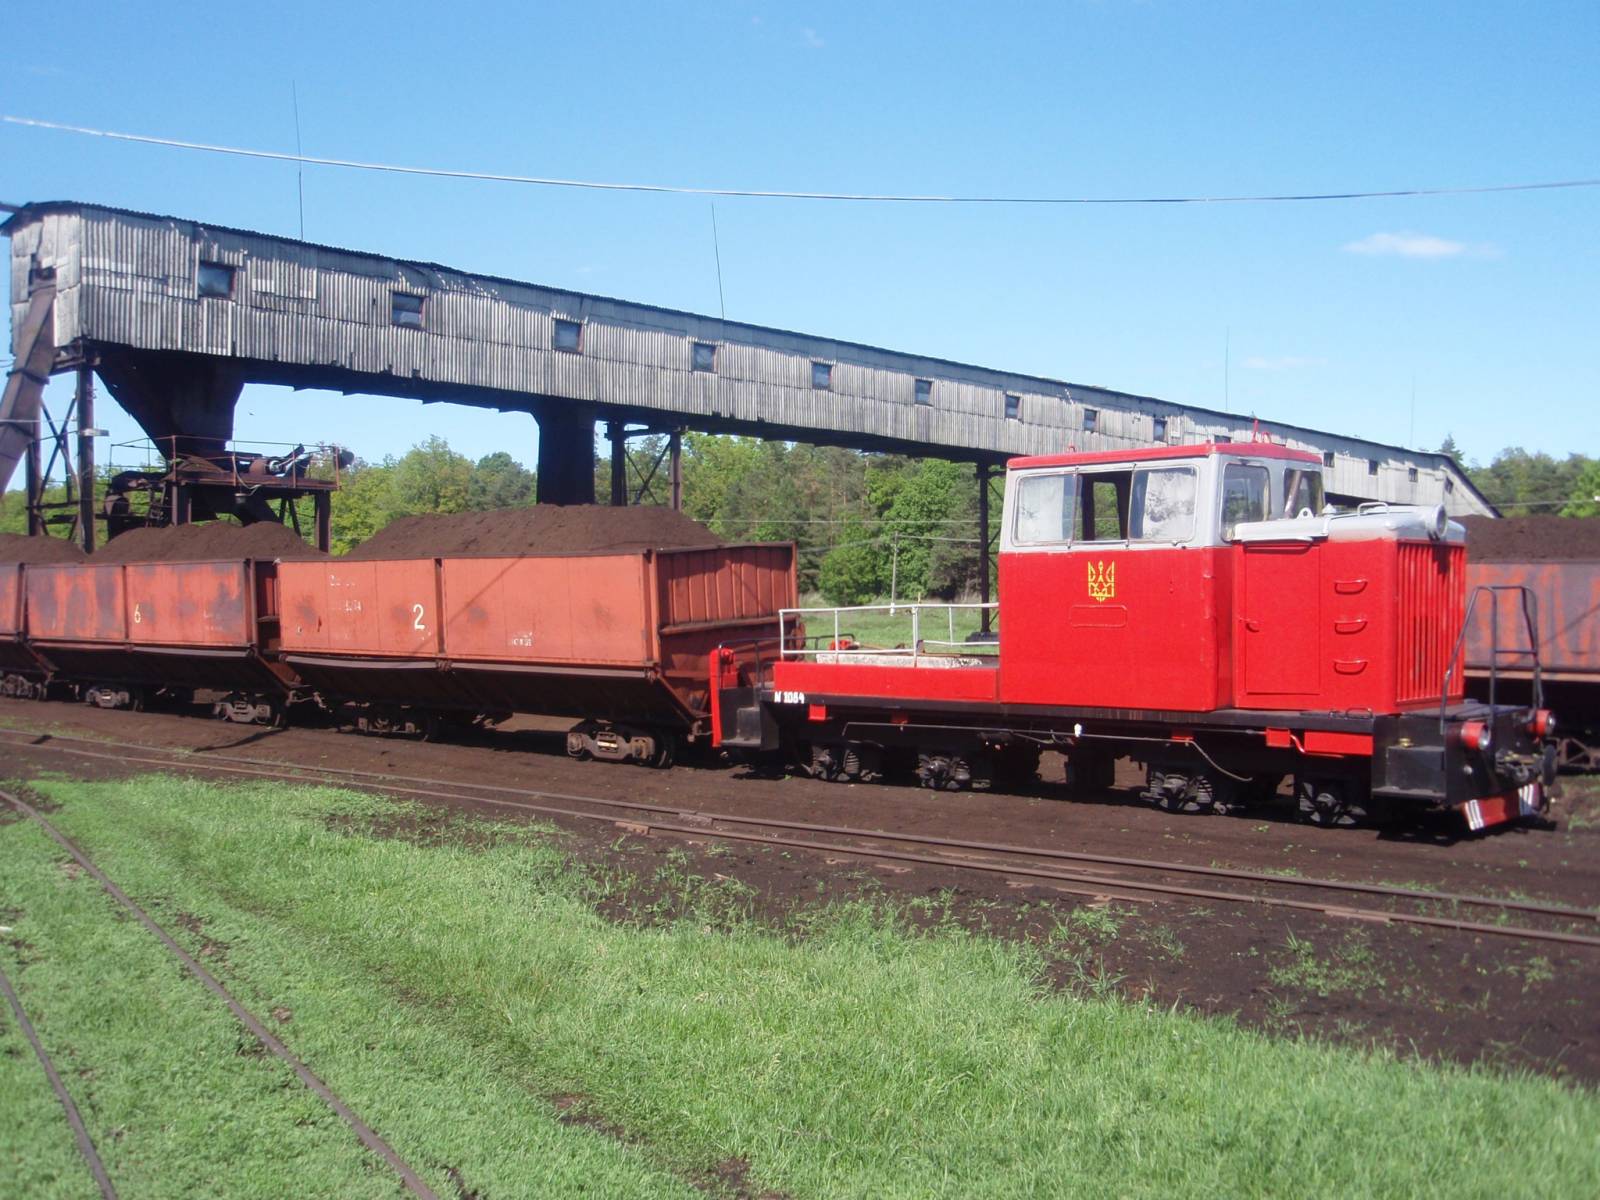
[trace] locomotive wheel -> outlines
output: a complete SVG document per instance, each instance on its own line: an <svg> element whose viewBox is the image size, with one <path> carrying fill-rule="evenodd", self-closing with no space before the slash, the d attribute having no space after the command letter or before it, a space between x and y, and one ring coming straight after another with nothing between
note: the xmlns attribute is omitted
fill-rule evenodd
<svg viewBox="0 0 1600 1200"><path fill-rule="evenodd" d="M1302 821L1321 827L1349 827L1364 823L1370 818L1369 806L1358 793L1354 785L1340 780L1308 780L1298 780L1297 786L1298 808Z"/></svg>
<svg viewBox="0 0 1600 1200"><path fill-rule="evenodd" d="M808 770L811 777L833 782L875 782L882 778L882 754L876 747L850 742L812 742Z"/></svg>
<svg viewBox="0 0 1600 1200"><path fill-rule="evenodd" d="M939 755L921 754L918 759L917 776L922 786L934 790L956 791L971 790L989 790L993 781L993 767L988 759L976 756L970 759L952 755Z"/></svg>
<svg viewBox="0 0 1600 1200"><path fill-rule="evenodd" d="M1145 796L1162 811L1179 814L1227 813L1233 806L1233 789L1228 786L1229 781L1217 778L1206 772L1182 773L1151 770Z"/></svg>

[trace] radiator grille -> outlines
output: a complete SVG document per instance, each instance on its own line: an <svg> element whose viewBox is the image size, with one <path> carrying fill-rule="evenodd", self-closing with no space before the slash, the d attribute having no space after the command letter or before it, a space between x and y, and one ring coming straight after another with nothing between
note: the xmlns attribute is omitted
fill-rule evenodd
<svg viewBox="0 0 1600 1200"><path fill-rule="evenodd" d="M1427 543L1403 543L1399 545L1397 602L1398 618L1396 701L1402 705L1438 700L1451 653L1463 621L1465 596L1465 547ZM1459 699L1463 693L1462 672L1458 669L1452 680L1451 699Z"/></svg>

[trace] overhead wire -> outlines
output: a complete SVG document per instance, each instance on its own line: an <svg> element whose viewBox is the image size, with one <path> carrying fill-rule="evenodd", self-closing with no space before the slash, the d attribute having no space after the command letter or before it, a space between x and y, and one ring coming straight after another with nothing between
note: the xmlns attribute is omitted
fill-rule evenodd
<svg viewBox="0 0 1600 1200"><path fill-rule="evenodd" d="M587 180L399 164L318 156L123 132L0 113L0 123L132 143L238 157L365 171L572 189L720 197L847 202L982 205L1152 205L1311 202L1502 193L1600 187L1600 178L1588 178L1486 185L1270 194L1138 196L1033 196L841 192L676 185L659 183Z"/></svg>

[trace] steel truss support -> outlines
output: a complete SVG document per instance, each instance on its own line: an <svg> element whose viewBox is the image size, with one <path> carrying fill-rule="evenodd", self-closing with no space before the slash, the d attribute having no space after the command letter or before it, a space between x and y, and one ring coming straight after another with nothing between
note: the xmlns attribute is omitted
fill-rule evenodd
<svg viewBox="0 0 1600 1200"><path fill-rule="evenodd" d="M655 488L663 463L667 466L666 502L675 510L682 510L682 430L678 428L665 429L650 427L627 428L623 421L608 422L607 435L611 445L610 502L613 506L644 503L647 497L654 502L662 499ZM651 452L638 453L627 448L629 439L666 435L666 440Z"/></svg>

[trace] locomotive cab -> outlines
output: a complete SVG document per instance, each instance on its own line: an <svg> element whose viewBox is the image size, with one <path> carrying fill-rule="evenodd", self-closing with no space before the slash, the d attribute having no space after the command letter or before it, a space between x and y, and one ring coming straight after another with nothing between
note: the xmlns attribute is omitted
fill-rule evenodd
<svg viewBox="0 0 1600 1200"><path fill-rule="evenodd" d="M1236 559L1231 550L1246 530L1323 512L1322 466L1318 456L1269 443L1203 445L1018 459L1010 465L1000 561L1003 699L1019 703L1058 703L1069 692L1075 704L1203 713L1234 704L1232 605Z"/></svg>

